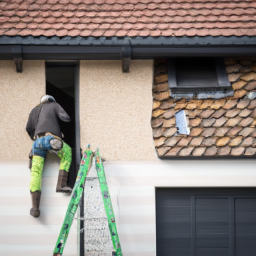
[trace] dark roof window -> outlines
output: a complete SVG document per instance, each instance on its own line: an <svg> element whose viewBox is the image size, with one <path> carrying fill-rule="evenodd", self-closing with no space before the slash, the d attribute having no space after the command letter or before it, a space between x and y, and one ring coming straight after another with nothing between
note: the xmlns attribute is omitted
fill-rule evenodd
<svg viewBox="0 0 256 256"><path fill-rule="evenodd" d="M173 97L187 97L186 96L193 98L219 98L233 95L233 91L226 72L223 58L178 58L176 59L168 59L168 81L170 90Z"/></svg>

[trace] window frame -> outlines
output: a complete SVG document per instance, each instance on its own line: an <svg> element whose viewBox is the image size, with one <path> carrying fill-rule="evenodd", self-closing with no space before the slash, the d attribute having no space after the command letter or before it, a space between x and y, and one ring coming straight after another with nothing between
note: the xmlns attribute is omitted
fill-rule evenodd
<svg viewBox="0 0 256 256"><path fill-rule="evenodd" d="M191 86L190 88L186 87L178 86L177 80L176 69L176 58L172 58L168 59L168 85L170 90L174 93L179 93L180 89L182 92L189 93L207 91L213 92L216 91L222 91L226 90L231 91L233 90L231 85L228 79L228 77L224 63L224 58L219 58L215 57L214 60L215 68L218 82L218 86L214 87L206 87L208 86L202 87L195 87Z"/></svg>

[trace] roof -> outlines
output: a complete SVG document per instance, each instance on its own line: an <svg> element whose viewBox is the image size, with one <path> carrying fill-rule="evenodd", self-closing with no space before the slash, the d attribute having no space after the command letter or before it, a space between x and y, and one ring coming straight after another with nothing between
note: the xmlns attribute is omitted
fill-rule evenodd
<svg viewBox="0 0 256 256"><path fill-rule="evenodd" d="M185 99L176 100L170 96L167 80L167 64L166 60L157 61L155 65L155 84L153 89L154 97L154 103L152 115L152 126L156 150L160 158L180 157L204 157L251 156L256 155L256 58L246 59L242 57L237 59L226 59L226 70L234 91L234 96L216 100L212 99L200 100L195 99L191 100ZM190 135L181 135L177 134L175 115L179 110L185 110L189 120ZM249 99L248 94L254 97Z"/></svg>
<svg viewBox="0 0 256 256"><path fill-rule="evenodd" d="M6 0L0 2L0 35L13 36L32 36L37 37L41 36L50 37L54 36L61 37L69 36L74 37L80 36L85 37L93 36L94 37L111 37L115 36L120 37L128 36L153 37L163 36L168 37L174 36L178 37L183 36L244 36L256 36L256 2L253 0L234 0L230 1L222 0L176 0L172 1L162 0L25 0Z"/></svg>

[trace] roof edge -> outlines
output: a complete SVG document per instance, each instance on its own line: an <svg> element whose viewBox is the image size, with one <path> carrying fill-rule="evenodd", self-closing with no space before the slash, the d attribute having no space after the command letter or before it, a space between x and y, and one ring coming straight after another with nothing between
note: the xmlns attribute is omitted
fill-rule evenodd
<svg viewBox="0 0 256 256"><path fill-rule="evenodd" d="M88 37L84 38L80 37L66 37L60 38L55 36L50 38L46 37L34 37L30 36L26 37L14 36L16 37L0 36L0 60L14 59L15 48L19 47L19 58L26 60L119 60L124 58L128 48L129 55L125 58L134 59L150 59L161 58L184 57L252 57L256 56L256 37L237 37L233 36L229 37L197 37L159 37L155 38L151 37L136 37L132 38L126 37L113 37L109 38L103 37Z"/></svg>
<svg viewBox="0 0 256 256"><path fill-rule="evenodd" d="M0 45L11 45L15 44L28 45L89 45L109 45L107 46L123 45L124 40L128 38L132 46L143 45L188 45L186 46L200 45L256 45L256 36L228 36L230 37L220 36L215 37L211 36L206 36L202 37L198 36L190 37L186 36L178 37L162 37L164 36L156 37L95 37L83 37L79 36L75 37L68 36L62 37L55 36L51 37L39 36L40 37L28 36L24 37L20 36L0 36Z"/></svg>

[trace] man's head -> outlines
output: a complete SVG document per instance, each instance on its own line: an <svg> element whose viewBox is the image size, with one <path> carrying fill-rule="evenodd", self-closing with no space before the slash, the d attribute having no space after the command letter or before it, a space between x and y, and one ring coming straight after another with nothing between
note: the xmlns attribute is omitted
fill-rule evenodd
<svg viewBox="0 0 256 256"><path fill-rule="evenodd" d="M46 95L42 96L42 97L40 101L40 103L52 102L56 102L56 101L53 96L49 95Z"/></svg>

